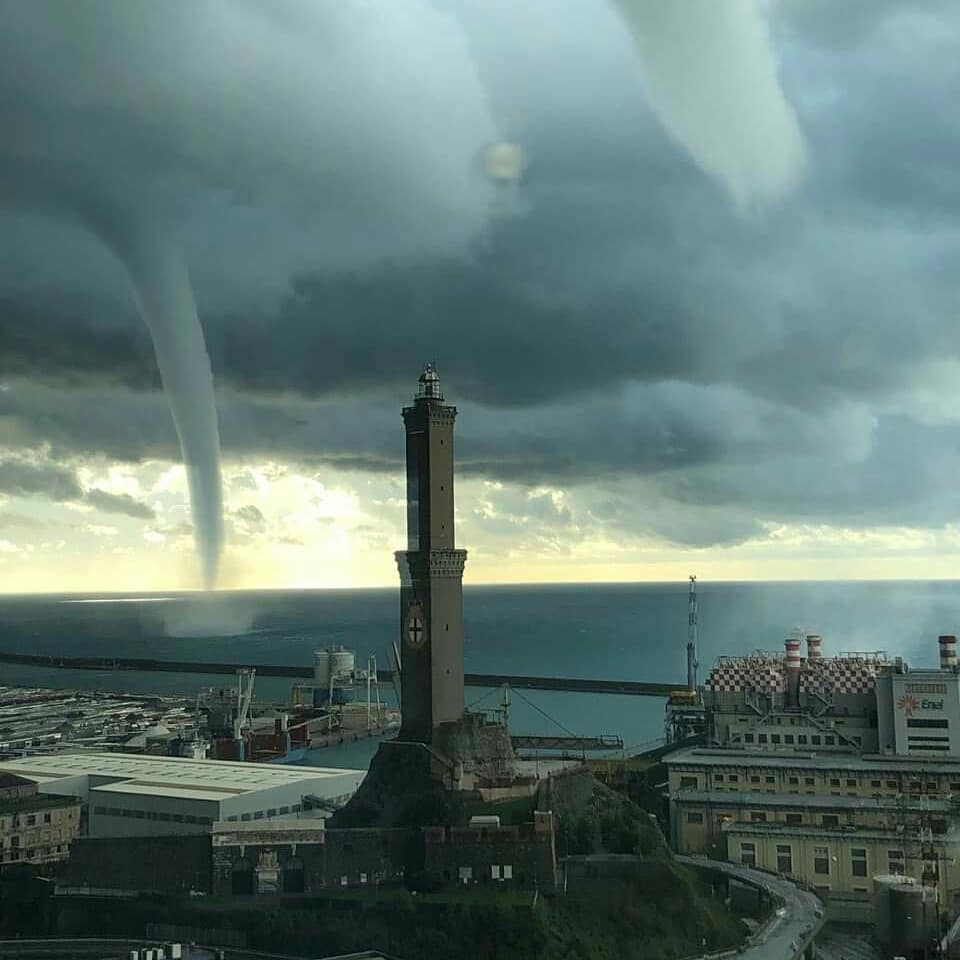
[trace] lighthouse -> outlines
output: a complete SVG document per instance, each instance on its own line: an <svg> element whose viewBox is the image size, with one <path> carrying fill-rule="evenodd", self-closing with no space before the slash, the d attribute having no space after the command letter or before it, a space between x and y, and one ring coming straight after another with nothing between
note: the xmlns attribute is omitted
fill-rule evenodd
<svg viewBox="0 0 960 960"><path fill-rule="evenodd" d="M407 515L407 549L396 553L400 582L401 740L431 743L437 725L459 721L464 715L462 578L467 552L455 548L454 515L454 465L453 434L457 408L445 403L435 366L428 363L419 379L413 404L402 409L406 438Z"/></svg>

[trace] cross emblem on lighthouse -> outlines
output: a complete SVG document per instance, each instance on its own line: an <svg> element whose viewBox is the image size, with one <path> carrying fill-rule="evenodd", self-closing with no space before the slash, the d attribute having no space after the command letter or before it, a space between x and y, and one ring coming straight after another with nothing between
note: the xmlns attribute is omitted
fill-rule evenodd
<svg viewBox="0 0 960 960"><path fill-rule="evenodd" d="M416 648L422 646L425 640L425 628L422 616L422 611L419 606L412 606L409 612L407 623L407 639L409 646Z"/></svg>

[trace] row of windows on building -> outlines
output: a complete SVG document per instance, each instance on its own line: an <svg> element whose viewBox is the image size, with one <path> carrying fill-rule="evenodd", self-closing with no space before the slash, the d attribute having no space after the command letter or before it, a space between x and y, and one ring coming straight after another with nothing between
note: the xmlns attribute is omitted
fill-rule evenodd
<svg viewBox="0 0 960 960"><path fill-rule="evenodd" d="M158 811L108 807L99 805L94 807L95 814L105 816L111 816L169 822L177 822L210 826L214 821L209 817ZM297 804L236 815L227 816L226 820L232 822L258 820L302 812L303 805Z"/></svg>
<svg viewBox="0 0 960 960"><path fill-rule="evenodd" d="M9 820L6 818L0 818L0 830L7 830L44 824L50 824L52 821L52 816L50 812L43 813L15 814ZM74 810L68 810L67 815L68 819L73 819L74 815Z"/></svg>
<svg viewBox="0 0 960 960"><path fill-rule="evenodd" d="M787 826L804 826L804 813L785 813L782 820L772 818L768 821L768 813L764 811L750 811L749 822L758 823L778 823ZM837 829L841 827L839 814L833 814L825 813L820 815L819 826L828 829ZM700 811L689 811L686 815L686 823L694 825L704 824L704 813ZM944 834L947 830L947 821L942 819L936 819L931 822L932 832L936 834ZM722 821L733 821L732 815L720 813L718 818ZM811 817L806 823L811 826L816 825ZM845 829L849 829L851 825L845 824Z"/></svg>
<svg viewBox="0 0 960 960"><path fill-rule="evenodd" d="M837 857L831 855L829 846L813 846L813 873L818 876L827 877L831 875L832 865L838 862ZM868 877L868 852L866 848L851 848L849 852L851 877ZM793 853L791 844L776 844L777 872L793 875ZM905 875L906 859L904 849L887 849L887 870L888 874ZM757 864L757 854L755 841L740 841L741 863L754 868ZM935 876L937 871L937 862L925 863L924 871Z"/></svg>
<svg viewBox="0 0 960 960"><path fill-rule="evenodd" d="M741 735L742 742L749 744L761 744L795 746L833 746L845 743L849 740L859 746L861 745L861 737L857 736L842 739L832 734L815 734L811 735L803 734L791 734L761 733L757 734L746 732Z"/></svg>
<svg viewBox="0 0 960 960"><path fill-rule="evenodd" d="M16 843L7 848L0 850L0 862L15 862L20 861L31 862L66 855L69 850L69 844L56 844L47 846L26 848ZM20 840L14 836L13 840Z"/></svg>
<svg viewBox="0 0 960 960"><path fill-rule="evenodd" d="M900 792L936 794L941 792L943 787L935 781L914 781L904 782L894 779L870 779L869 784L872 789ZM755 774L742 777L734 773L716 773L711 777L716 789L723 790L720 784L738 785L741 781L751 787L775 785L785 779L774 775L763 775ZM861 784L858 778L822 777L823 783L835 788L858 788ZM680 789L698 789L699 783L697 776L680 776ZM787 776L786 785L797 787L801 786L801 776ZM816 785L817 778L812 776L802 777L804 786L811 787ZM960 781L950 781L949 788L950 793L960 793Z"/></svg>
<svg viewBox="0 0 960 960"><path fill-rule="evenodd" d="M225 818L229 822L247 822L253 820L258 820L280 816L288 815L292 813L299 813L303 811L303 804L298 803L292 805L252 812L239 815L232 815Z"/></svg>
<svg viewBox="0 0 960 960"><path fill-rule="evenodd" d="M149 811L127 808L118 808L102 806L95 806L94 811L96 815L169 822L177 822L210 826L213 822L212 818L185 814L174 814L166 812Z"/></svg>

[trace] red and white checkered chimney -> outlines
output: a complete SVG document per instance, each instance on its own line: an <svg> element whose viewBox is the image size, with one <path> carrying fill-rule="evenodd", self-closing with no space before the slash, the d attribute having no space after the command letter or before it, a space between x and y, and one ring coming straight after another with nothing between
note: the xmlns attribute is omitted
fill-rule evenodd
<svg viewBox="0 0 960 960"><path fill-rule="evenodd" d="M953 635L941 635L938 639L939 648L940 668L944 670L955 670L958 664L957 651L957 638Z"/></svg>
<svg viewBox="0 0 960 960"><path fill-rule="evenodd" d="M799 707L799 685L801 668L800 647L801 640L797 637L785 638L784 644L785 648L785 707Z"/></svg>

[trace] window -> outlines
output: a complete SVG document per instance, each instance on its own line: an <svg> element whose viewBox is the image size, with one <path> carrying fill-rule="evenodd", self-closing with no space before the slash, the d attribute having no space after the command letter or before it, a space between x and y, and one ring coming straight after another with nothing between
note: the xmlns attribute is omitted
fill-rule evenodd
<svg viewBox="0 0 960 960"><path fill-rule="evenodd" d="M886 780L886 788L894 790L898 789L898 780Z"/></svg>
<svg viewBox="0 0 960 960"><path fill-rule="evenodd" d="M780 744L781 740L781 736L778 734L771 734L770 740L772 744Z"/></svg>
<svg viewBox="0 0 960 960"><path fill-rule="evenodd" d="M792 776L788 778L789 785L799 785L799 778L795 776Z"/></svg>
<svg viewBox="0 0 960 960"><path fill-rule="evenodd" d="M279 809L280 816L281 815L289 814L290 810L290 806L281 806Z"/></svg>
<svg viewBox="0 0 960 960"><path fill-rule="evenodd" d="M723 782L724 777L723 776L723 775L718 773L717 775L716 773L714 778L716 782Z"/></svg>
<svg viewBox="0 0 960 960"><path fill-rule="evenodd" d="M734 774L730 774L727 779L729 783L734 783L738 782L738 775Z"/></svg>
<svg viewBox="0 0 960 960"><path fill-rule="evenodd" d="M752 811L750 815L751 822L766 822L767 817L765 812L756 811Z"/></svg>
<svg viewBox="0 0 960 960"><path fill-rule="evenodd" d="M461 882L465 884L470 882L473 878L473 870L472 866L460 866L458 869L458 877Z"/></svg>
<svg viewBox="0 0 960 960"><path fill-rule="evenodd" d="M830 781L830 785L838 787L842 784L839 778L831 778Z"/></svg>
<svg viewBox="0 0 960 960"><path fill-rule="evenodd" d="M491 865L491 879L500 881L501 877L501 870L500 865Z"/></svg>
<svg viewBox="0 0 960 960"><path fill-rule="evenodd" d="M512 865L508 864L503 866L503 879L508 880L513 878L513 872Z"/></svg>
<svg viewBox="0 0 960 960"><path fill-rule="evenodd" d="M762 733L758 735L758 743L767 743L768 739L767 734Z"/></svg>
<svg viewBox="0 0 960 960"><path fill-rule="evenodd" d="M688 812L686 816L686 822L689 824L702 824L704 819L702 812Z"/></svg>
<svg viewBox="0 0 960 960"><path fill-rule="evenodd" d="M797 741L798 745L807 745L807 735L803 734L797 734Z"/></svg>
<svg viewBox="0 0 960 960"><path fill-rule="evenodd" d="M694 776L681 776L680 781L680 789L696 789L698 786L698 779Z"/></svg>
<svg viewBox="0 0 960 960"><path fill-rule="evenodd" d="M848 778L846 781L846 787L855 787L858 785L858 781L856 779Z"/></svg>
<svg viewBox="0 0 960 960"><path fill-rule="evenodd" d="M812 777L806 777L805 780L805 784L808 786L813 786L815 783L815 779Z"/></svg>
<svg viewBox="0 0 960 960"><path fill-rule="evenodd" d="M832 814L823 814L821 820L822 826L835 828L839 826L838 815Z"/></svg>
<svg viewBox="0 0 960 960"><path fill-rule="evenodd" d="M266 812L267 817L273 817L277 815L277 808L269 808Z"/></svg>
<svg viewBox="0 0 960 960"><path fill-rule="evenodd" d="M812 735L810 739L812 745L820 745L821 741L821 737L818 735Z"/></svg>
<svg viewBox="0 0 960 960"><path fill-rule="evenodd" d="M814 855L814 873L820 875L829 875L830 871L829 866L829 848L816 845L813 849Z"/></svg>
<svg viewBox="0 0 960 960"><path fill-rule="evenodd" d="M882 781L878 780L871 780L871 787L876 788L878 788L882 786Z"/></svg>
<svg viewBox="0 0 960 960"><path fill-rule="evenodd" d="M784 743L790 745L794 744L794 734L784 734Z"/></svg>
<svg viewBox="0 0 960 960"><path fill-rule="evenodd" d="M740 845L741 857L741 864L752 867L756 865L756 860L755 843L742 841Z"/></svg>
<svg viewBox="0 0 960 960"><path fill-rule="evenodd" d="M45 813L44 816L44 823L48 823L47 824L51 823L51 814L49 813Z"/></svg>
<svg viewBox="0 0 960 960"><path fill-rule="evenodd" d="M754 743L754 735L751 733L745 733L743 738L746 743Z"/></svg>
<svg viewBox="0 0 960 960"><path fill-rule="evenodd" d="M824 738L824 745L835 745L835 737L832 735L825 735Z"/></svg>
<svg viewBox="0 0 960 960"><path fill-rule="evenodd" d="M949 721L945 719L908 718L906 722L908 728L945 729L949 728Z"/></svg>
<svg viewBox="0 0 960 960"><path fill-rule="evenodd" d="M904 850L888 850L888 872L892 874L905 874Z"/></svg>
<svg viewBox="0 0 960 960"><path fill-rule="evenodd" d="M774 776L766 776L764 781L768 784L773 784L777 781L776 780Z"/></svg>
<svg viewBox="0 0 960 960"><path fill-rule="evenodd" d="M757 775L752 775L750 778L751 783L758 784L760 783L760 777Z"/></svg>
<svg viewBox="0 0 960 960"><path fill-rule="evenodd" d="M786 825L791 826L797 826L802 824L802 814L798 813L787 813L785 819Z"/></svg>
<svg viewBox="0 0 960 960"><path fill-rule="evenodd" d="M950 782L950 790L953 792L960 792L960 782Z"/></svg>
<svg viewBox="0 0 960 960"><path fill-rule="evenodd" d="M253 816L255 821L256 820L263 819L264 817L264 811L256 811Z"/></svg>
<svg viewBox="0 0 960 960"><path fill-rule="evenodd" d="M865 848L851 848L851 872L854 877L867 877L867 852Z"/></svg>
<svg viewBox="0 0 960 960"><path fill-rule="evenodd" d="M792 847L788 844L778 844L776 848L777 854L777 868L778 872L787 874L792 873Z"/></svg>
<svg viewBox="0 0 960 960"><path fill-rule="evenodd" d="M32 826L36 824L36 815L28 815L26 819L26 826Z"/></svg>

